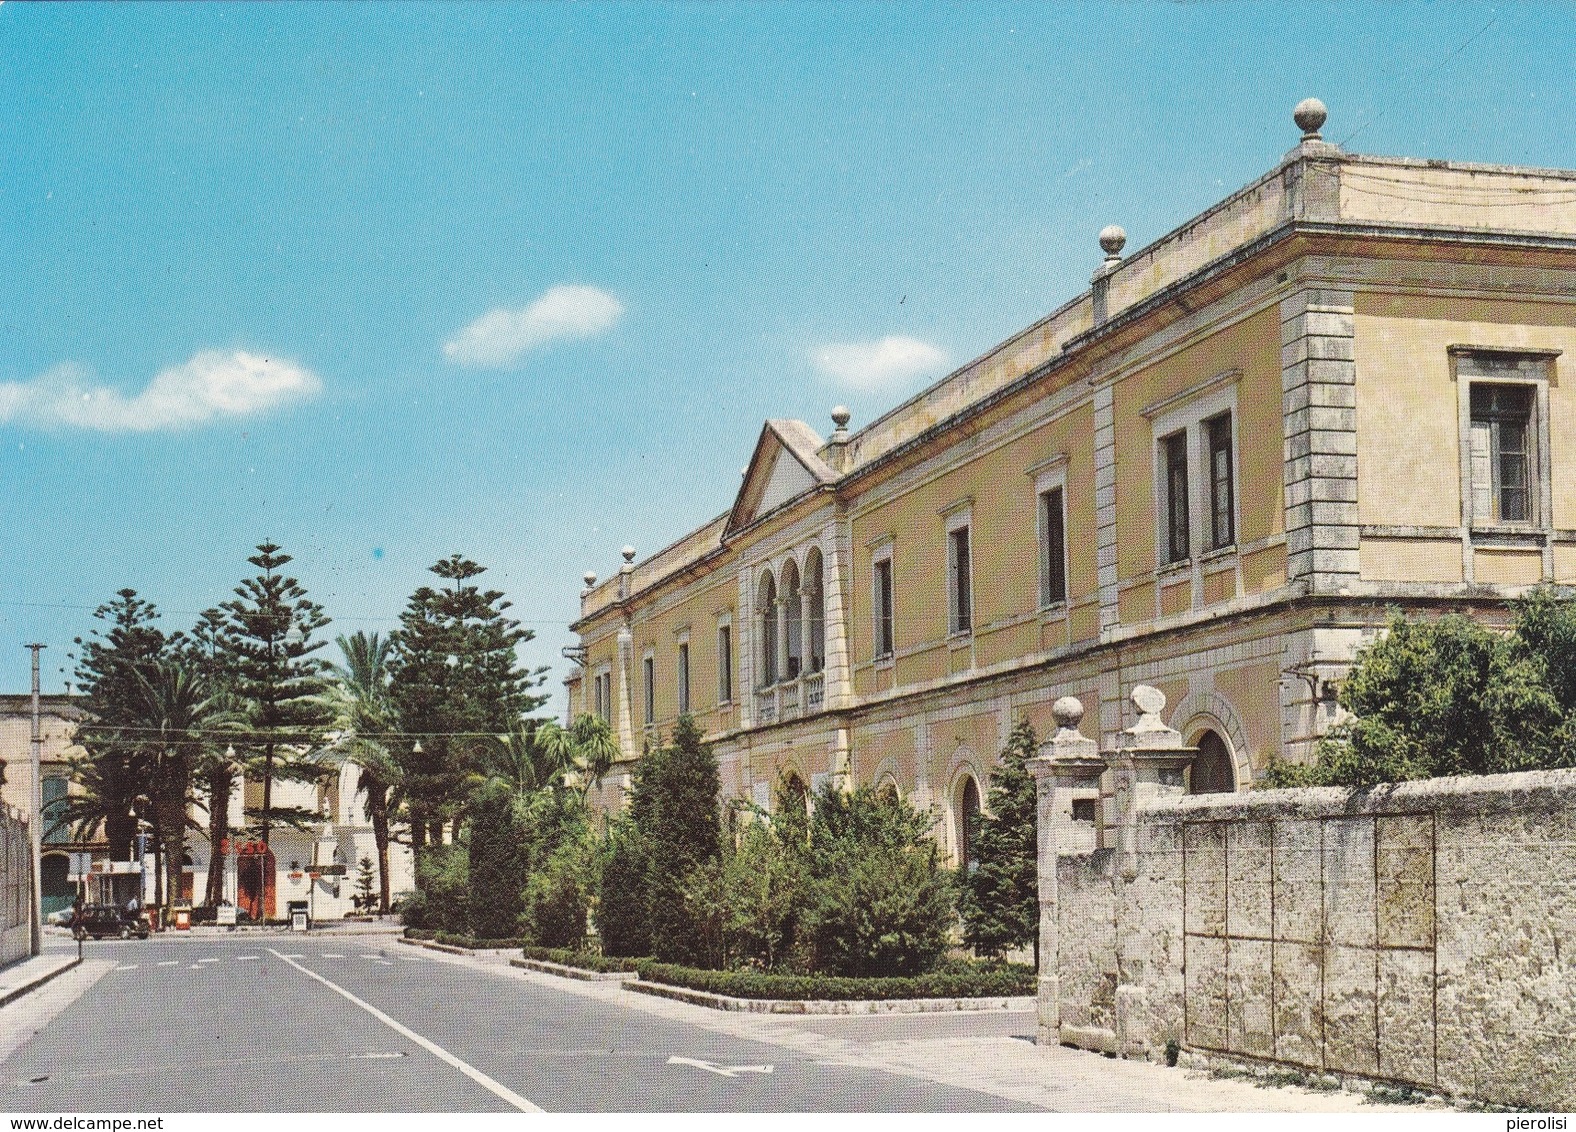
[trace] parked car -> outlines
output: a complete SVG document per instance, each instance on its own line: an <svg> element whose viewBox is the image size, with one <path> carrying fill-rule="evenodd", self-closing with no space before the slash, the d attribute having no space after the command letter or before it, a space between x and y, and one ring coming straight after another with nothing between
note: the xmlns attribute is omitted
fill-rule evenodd
<svg viewBox="0 0 1576 1132"><path fill-rule="evenodd" d="M73 934L77 939L115 937L126 939L135 936L140 939L148 938L150 931L148 924L140 915L134 915L115 905L103 904L85 905L80 916L73 924Z"/></svg>
<svg viewBox="0 0 1576 1132"><path fill-rule="evenodd" d="M50 913L44 918L47 924L65 927L71 924L74 914L74 908L69 906Z"/></svg>

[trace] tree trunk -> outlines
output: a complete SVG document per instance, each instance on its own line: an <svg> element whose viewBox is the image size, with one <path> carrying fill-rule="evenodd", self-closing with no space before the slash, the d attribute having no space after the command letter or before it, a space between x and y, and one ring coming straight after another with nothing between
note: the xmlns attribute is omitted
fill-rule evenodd
<svg viewBox="0 0 1576 1132"><path fill-rule="evenodd" d="M389 823L387 809L387 788L380 787L369 792L369 806L375 839L379 877L379 913L385 915L389 913L391 900L389 870Z"/></svg>
<svg viewBox="0 0 1576 1132"><path fill-rule="evenodd" d="M208 874L204 902L207 906L217 908L224 898L225 866L224 843L231 835L228 825L228 811L234 783L234 773L227 768L208 774L209 812L208 837L210 844Z"/></svg>
<svg viewBox="0 0 1576 1132"><path fill-rule="evenodd" d="M162 826L158 807L154 806L151 821L155 861L155 881L154 906L163 908L164 903L165 881L164 868L166 857Z"/></svg>
<svg viewBox="0 0 1576 1132"><path fill-rule="evenodd" d="M274 758L274 746L269 742L265 747L265 752L262 787L263 791L261 821L260 819L261 839L265 846L270 848L271 820L271 794Z"/></svg>

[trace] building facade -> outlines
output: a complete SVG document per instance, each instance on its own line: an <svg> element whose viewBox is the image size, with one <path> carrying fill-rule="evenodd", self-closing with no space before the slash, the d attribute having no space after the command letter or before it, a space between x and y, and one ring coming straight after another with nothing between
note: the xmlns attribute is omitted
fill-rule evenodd
<svg viewBox="0 0 1576 1132"><path fill-rule="evenodd" d="M1298 106L1301 141L1266 175L1132 255L1119 228L1106 229L1089 290L855 433L839 408L828 439L801 421L767 421L730 511L641 562L629 547L615 576L581 591L581 668L568 680L571 711L594 711L612 722L624 755L597 800L616 811L634 759L687 710L716 745L725 794L769 805L779 779L891 784L920 808L933 808L954 857L1012 723L1025 715L1045 734L1057 696L1079 696L1105 747L1132 721L1122 691L1143 682L1166 692L1168 723L1201 749L1187 784L1196 793L1245 789L1273 757L1304 761L1335 717L1338 682L1393 606L1420 613L1459 609L1502 620L1504 601L1540 583L1576 583L1576 484L1560 471L1576 461L1576 400L1564 355L1576 349L1576 173L1347 154L1321 138L1322 105Z"/></svg>
<svg viewBox="0 0 1576 1132"><path fill-rule="evenodd" d="M317 919L340 917L353 910L358 864L365 857L377 862L375 838L357 784L359 768L347 762L325 783L275 782L274 805L297 807L321 815L321 821L306 829L275 828L266 847L242 837L214 854L205 838L188 832L174 902L189 905L203 902L210 868L223 869L225 898L258 919L284 917L291 901L302 901ZM155 859L151 850L139 859L114 860L101 830L82 840L73 828L51 818L73 789L71 760L86 754L75 742L76 729L84 718L78 699L64 695L40 696L40 775L44 816L40 884L42 916L70 906L79 892L90 902L124 903L134 896L151 906L155 892ZM0 798L21 815L31 810L31 700L29 695L0 695L0 756L6 771ZM390 846L390 889L396 895L414 889L413 863L408 839ZM232 794L228 824L239 830L246 826L245 808L261 805L261 782L242 780ZM194 805L189 816L199 828L207 828L206 807Z"/></svg>

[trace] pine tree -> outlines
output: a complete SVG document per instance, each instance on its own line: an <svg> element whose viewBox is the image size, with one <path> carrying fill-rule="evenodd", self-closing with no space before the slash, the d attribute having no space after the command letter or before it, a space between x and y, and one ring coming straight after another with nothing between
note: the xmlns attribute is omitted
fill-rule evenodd
<svg viewBox="0 0 1576 1132"><path fill-rule="evenodd" d="M686 882L698 867L718 859L722 850L719 805L720 780L716 758L691 717L680 716L671 745L646 755L638 768L630 813L646 847L646 907L653 955L669 961L694 962L703 950L699 926L692 921L684 898Z"/></svg>
<svg viewBox="0 0 1576 1132"><path fill-rule="evenodd" d="M322 770L306 756L320 741L332 717L323 700L325 663L313 655L327 640L311 641L311 634L330 623L321 606L310 600L298 580L279 571L292 560L279 546L265 541L247 561L261 572L235 588L236 598L222 605L226 618L222 641L229 654L227 663L237 698L245 705L256 736L247 744L262 783L262 805L247 812L267 845L274 824L301 826L317 817L314 810L273 805L273 780L315 781Z"/></svg>
<svg viewBox="0 0 1576 1132"><path fill-rule="evenodd" d="M997 958L1010 949L1033 943L1038 956L1038 903L1036 797L1034 781L1024 762L1037 754L1037 736L1031 723L1025 718L1014 726L999 765L991 775L987 812L980 815L974 836L977 866L962 877L959 911L964 922L964 940L980 954Z"/></svg>
<svg viewBox="0 0 1576 1132"><path fill-rule="evenodd" d="M465 795L468 741L505 733L547 699L531 690L541 683L545 669L530 673L519 666L516 649L534 635L504 614L511 606L500 591L482 590L470 582L486 569L456 553L428 568L451 585L439 588L421 586L412 595L392 639L389 692L403 730L413 738L392 750L403 771L414 846L419 853L428 843L440 841L443 823L457 820Z"/></svg>
<svg viewBox="0 0 1576 1132"><path fill-rule="evenodd" d="M65 819L85 833L100 822L113 860L128 860L137 826L137 813L147 793L148 771L142 745L147 684L172 651L172 639L156 626L158 610L129 587L94 612L95 618L108 624L106 629L96 629L86 638L75 638L78 651L75 680L83 695L82 706L88 720L76 737L87 754L73 767L79 790L62 810Z"/></svg>
<svg viewBox="0 0 1576 1132"><path fill-rule="evenodd" d="M375 892L377 885L374 863L370 856L364 855L358 860L358 871L356 883L356 892L361 909L367 911L371 910L377 898Z"/></svg>

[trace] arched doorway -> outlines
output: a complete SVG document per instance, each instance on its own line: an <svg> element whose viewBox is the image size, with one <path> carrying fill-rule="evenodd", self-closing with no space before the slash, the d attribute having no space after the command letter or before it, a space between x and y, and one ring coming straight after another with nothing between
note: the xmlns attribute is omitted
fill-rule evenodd
<svg viewBox="0 0 1576 1132"><path fill-rule="evenodd" d="M785 808L794 807L807 813L809 812L811 800L809 790L796 772L790 771L781 779L780 792L780 805Z"/></svg>
<svg viewBox="0 0 1576 1132"><path fill-rule="evenodd" d="M971 871L977 864L977 836L981 807L980 792L976 781L972 775L965 775L959 782L956 801L958 858L959 867Z"/></svg>
<svg viewBox="0 0 1576 1132"><path fill-rule="evenodd" d="M238 908L259 923L275 916L276 860L271 850L261 842L240 843L237 858Z"/></svg>
<svg viewBox="0 0 1576 1132"><path fill-rule="evenodd" d="M778 682L777 590L772 573L768 570L762 575L757 594L758 640L759 644L758 663L758 686L767 689Z"/></svg>
<svg viewBox="0 0 1576 1132"><path fill-rule="evenodd" d="M1198 754L1193 761L1189 774L1189 794L1226 793L1236 791L1236 778L1230 749L1224 738L1213 730L1206 730L1193 742L1198 748Z"/></svg>
<svg viewBox="0 0 1576 1132"><path fill-rule="evenodd" d="M40 876L41 898L41 913L46 916L53 912L69 907L74 903L75 891L69 879L70 860L66 853L47 853L42 856Z"/></svg>

